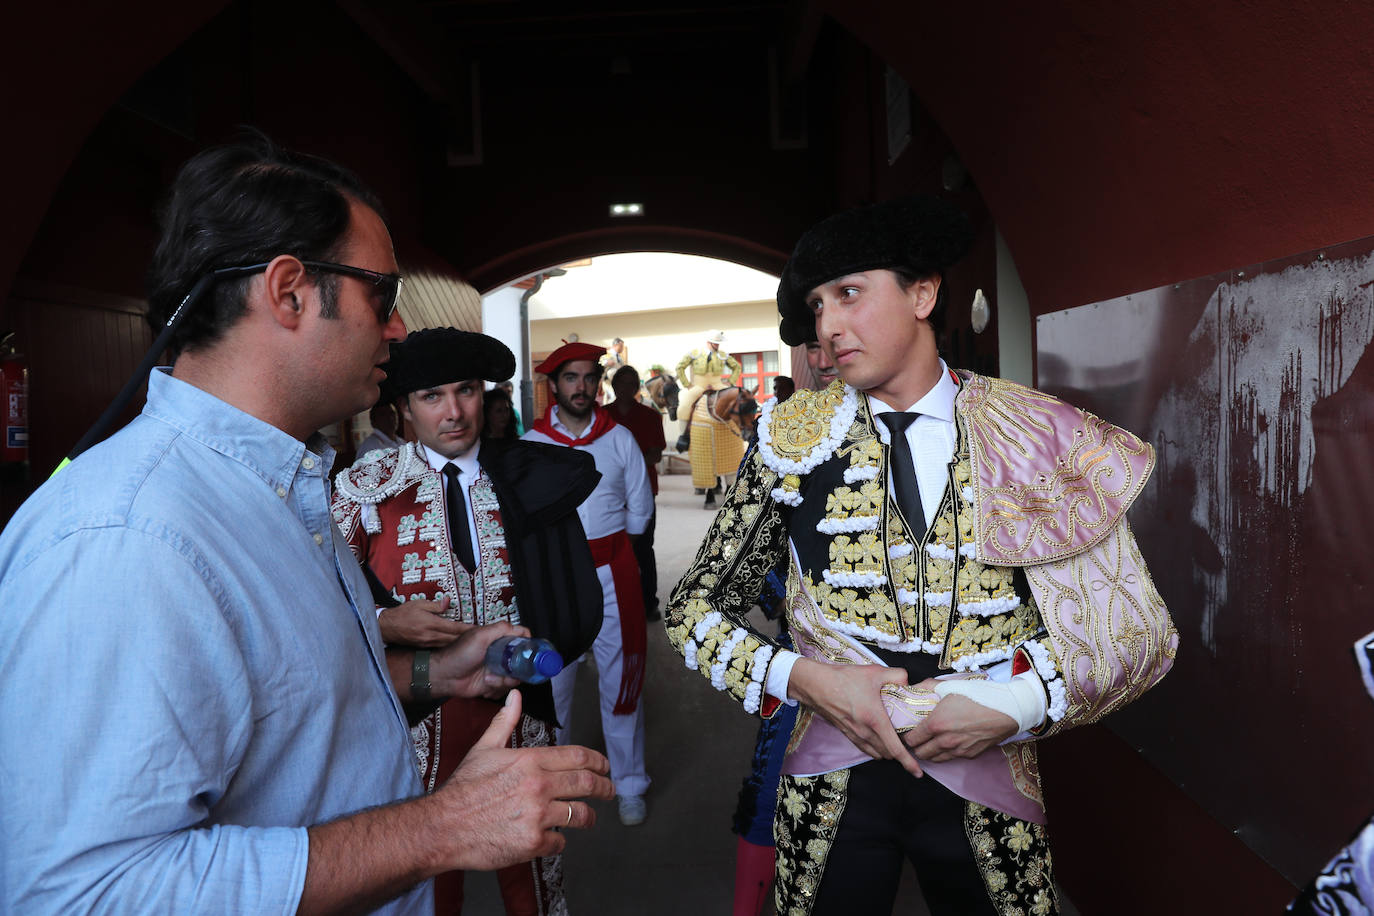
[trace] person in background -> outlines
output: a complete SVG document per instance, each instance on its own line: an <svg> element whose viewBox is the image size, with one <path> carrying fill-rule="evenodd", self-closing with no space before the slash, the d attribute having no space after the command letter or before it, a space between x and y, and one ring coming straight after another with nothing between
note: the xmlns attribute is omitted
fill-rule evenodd
<svg viewBox="0 0 1374 916"><path fill-rule="evenodd" d="M657 465L666 446L662 418L659 412L637 401L640 388L638 371L633 366L627 365L621 368L612 384L616 399L607 406L607 410L616 422L628 428L633 435L644 457L652 493L656 500L658 492L658 476ZM660 619L657 570L654 543L656 524L656 505L644 533L634 541L634 551L639 567L646 620L652 622Z"/></svg>
<svg viewBox="0 0 1374 916"><path fill-rule="evenodd" d="M518 627L552 642L565 659L576 658L590 647L601 622L601 591L575 505L594 490L598 476L588 456L569 450L514 440L484 439L483 381L506 378L514 371L514 356L506 346L491 336L449 328L418 330L391 348L388 383L417 439L398 449L368 455L338 475L332 514L351 550L381 591L376 614L397 688L409 686L413 699L424 693L433 654L471 627ZM412 735L424 789L430 792L449 776L500 708L496 697L453 697L441 705L416 708ZM508 916L534 916L565 911L561 856L545 856L500 870L497 876ZM521 686L524 714L512 742L515 747L551 746L555 721L551 688L545 683ZM453 916L463 910L464 874L456 870L435 878L435 916Z"/></svg>
<svg viewBox="0 0 1374 916"><path fill-rule="evenodd" d="M806 357L808 365L813 377L812 383L809 387L815 390L821 390L827 387L838 378L833 361L811 334L811 339L807 340L805 344Z"/></svg>
<svg viewBox="0 0 1374 916"><path fill-rule="evenodd" d="M496 384L496 387L504 391L511 406L514 425L517 435L522 435L526 431L519 408L519 405L513 392L514 388L513 384L511 380L505 380Z"/></svg>
<svg viewBox="0 0 1374 916"><path fill-rule="evenodd" d="M616 373L628 362L627 349L623 339L616 337L607 348L605 353L600 357L600 363L604 371L602 382L603 388L602 403L608 403L614 398L614 393L611 387L611 383Z"/></svg>
<svg viewBox="0 0 1374 916"><path fill-rule="evenodd" d="M384 397L370 410L369 417L373 431L359 443L356 454L361 457L377 450L400 447L403 440L396 435L399 425L397 413L393 402Z"/></svg>
<svg viewBox="0 0 1374 916"><path fill-rule="evenodd" d="M706 349L695 349L684 355L677 365L676 374L683 390L677 415L680 425L680 435L675 445L679 452L687 452L690 442L691 414L697 402L706 391L718 389L727 385L738 386L742 378L742 367L738 360L722 348L725 341L725 333L721 330L711 330L706 333ZM692 375L689 380L688 369Z"/></svg>
<svg viewBox="0 0 1374 916"><path fill-rule="evenodd" d="M482 438L487 439L515 440L519 438L514 408L508 391L499 385L484 392L483 405L485 421L482 430Z"/></svg>
<svg viewBox="0 0 1374 916"><path fill-rule="evenodd" d="M792 377L779 375L773 379L773 393L776 404L785 401L793 395L795 391L795 385Z"/></svg>
<svg viewBox="0 0 1374 916"><path fill-rule="evenodd" d="M576 509L587 535L603 591L603 623L593 649L597 668L602 730L610 760L620 819L626 826L640 825L647 816L646 792L650 782L644 763L645 714L642 695L647 659L647 639L641 587L632 541L643 533L655 508L643 455L630 431L616 423L608 411L595 403L601 380L600 347L574 341L560 347L535 369L547 377L553 398L546 413L523 439L561 445L591 454L602 477L594 492ZM559 743L567 741L578 661L574 660L554 679L554 695L560 726Z"/></svg>

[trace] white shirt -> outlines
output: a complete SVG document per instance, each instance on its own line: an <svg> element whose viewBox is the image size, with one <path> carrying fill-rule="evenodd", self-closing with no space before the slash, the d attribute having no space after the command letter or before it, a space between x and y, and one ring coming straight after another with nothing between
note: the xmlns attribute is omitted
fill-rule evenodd
<svg viewBox="0 0 1374 916"><path fill-rule="evenodd" d="M578 514L588 539L594 540L623 530L632 535L643 534L655 509L644 457L631 432L624 426L617 425L590 443L573 447L592 455L598 472L602 475L597 487L577 509ZM556 405L551 412L551 424L555 430L575 439L576 435L561 422ZM532 428L524 434L523 439L554 444L562 444Z"/></svg>
<svg viewBox="0 0 1374 916"><path fill-rule="evenodd" d="M359 444L356 450L356 456L361 457L372 451L393 448L398 448L403 444L403 440L386 434L380 430L374 428L372 432L363 440Z"/></svg>
<svg viewBox="0 0 1374 916"><path fill-rule="evenodd" d="M944 361L940 360L940 377L934 386L915 403L905 408L905 412L920 413L919 417L909 424L905 432L912 456L927 527L933 522L948 481L948 466L957 443L957 432L954 413L954 402L958 389ZM786 693L791 669L800 655L786 650L778 649L770 666L765 685L766 693L795 703ZM897 409L876 398L868 396L869 409L875 417ZM891 484L889 468L889 493Z"/></svg>
<svg viewBox="0 0 1374 916"><path fill-rule="evenodd" d="M449 482L442 470L446 464L452 463L459 471L457 482L463 489L463 502L467 517L467 531L472 544L472 554L474 558L482 556L477 538L477 528L474 516L470 489L480 472L478 457L480 449L480 438L467 453L451 459L444 456L421 443L420 450L430 467L439 472L446 501ZM447 513L447 500L444 508Z"/></svg>

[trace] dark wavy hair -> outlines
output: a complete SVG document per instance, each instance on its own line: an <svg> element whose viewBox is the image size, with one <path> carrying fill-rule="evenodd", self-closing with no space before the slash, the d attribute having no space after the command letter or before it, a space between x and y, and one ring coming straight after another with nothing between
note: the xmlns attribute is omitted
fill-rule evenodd
<svg viewBox="0 0 1374 916"><path fill-rule="evenodd" d="M484 391L484 413L483 438L496 438L491 432L489 420L492 407L497 401L506 403L510 410L510 417L505 432L500 438L507 440L515 440L519 438L516 429L515 410L511 395L502 388L498 387Z"/></svg>
<svg viewBox="0 0 1374 916"><path fill-rule="evenodd" d="M148 322L158 332L198 279L213 269L264 262L285 253L309 260L336 261L350 224L350 198L368 206L386 220L377 198L351 172L328 160L281 149L260 131L246 130L241 141L204 150L182 166L159 213L161 233L148 274ZM168 347L172 355L215 343L246 311L246 295L252 276L217 282L182 320ZM337 276L317 274L324 317L337 317Z"/></svg>

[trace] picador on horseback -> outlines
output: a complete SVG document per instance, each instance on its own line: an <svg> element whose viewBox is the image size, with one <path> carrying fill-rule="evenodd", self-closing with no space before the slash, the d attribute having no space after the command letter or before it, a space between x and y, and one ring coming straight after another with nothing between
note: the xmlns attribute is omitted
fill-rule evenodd
<svg viewBox="0 0 1374 916"><path fill-rule="evenodd" d="M678 364L676 370L677 377L683 389L678 415L681 428L681 434L676 445L678 452L688 451L692 413L697 401L705 391L740 385L743 371L741 364L720 346L725 342L725 333L721 330L707 331L706 340L707 348L694 350L685 355ZM690 380L687 373L689 366L691 371Z"/></svg>

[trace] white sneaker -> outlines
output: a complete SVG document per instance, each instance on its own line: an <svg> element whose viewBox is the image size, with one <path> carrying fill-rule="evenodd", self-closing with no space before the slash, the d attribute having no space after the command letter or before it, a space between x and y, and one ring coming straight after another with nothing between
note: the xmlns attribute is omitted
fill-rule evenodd
<svg viewBox="0 0 1374 916"><path fill-rule="evenodd" d="M626 826L635 826L643 823L647 815L647 806L643 795L634 796L618 796L618 810L621 823Z"/></svg>

